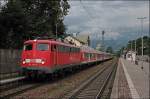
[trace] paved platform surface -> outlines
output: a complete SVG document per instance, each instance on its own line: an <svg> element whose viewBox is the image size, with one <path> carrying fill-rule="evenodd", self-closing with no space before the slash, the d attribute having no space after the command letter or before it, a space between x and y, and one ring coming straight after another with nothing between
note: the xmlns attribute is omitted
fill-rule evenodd
<svg viewBox="0 0 150 99"><path fill-rule="evenodd" d="M114 84L111 95L111 99L122 99L126 98L127 99L131 98L136 99L150 99L149 92L149 82L150 78L149 73L149 63L143 62L142 61L138 62L138 65L134 65L136 64L133 62L128 61L124 59L120 58L119 63L118 61L118 66L116 75L115 79ZM142 67L144 68L141 68Z"/></svg>
<svg viewBox="0 0 150 99"><path fill-rule="evenodd" d="M150 63L143 61L139 61L137 66L140 68L143 66L143 72L145 72L145 74L150 76L149 70L150 68Z"/></svg>

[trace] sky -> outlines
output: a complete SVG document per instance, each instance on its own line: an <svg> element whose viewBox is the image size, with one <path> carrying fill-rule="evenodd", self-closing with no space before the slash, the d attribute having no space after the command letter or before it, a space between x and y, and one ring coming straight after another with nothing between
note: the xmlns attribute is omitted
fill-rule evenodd
<svg viewBox="0 0 150 99"><path fill-rule="evenodd" d="M68 15L64 17L64 24L66 25L68 34L77 33L79 33L79 35L89 35L91 39L91 41L92 47L96 47L97 44L102 42L101 41L102 32L104 29L105 33L104 37L105 41L105 46L110 46L114 48L114 49L118 49L123 46L127 44L129 40L133 40L144 35L148 35L149 37L149 0L99 0L69 0L70 7ZM145 17L147 18L143 20L143 32L141 32L141 21L136 18L140 18L141 17ZM2 6L5 3L1 2Z"/></svg>
<svg viewBox="0 0 150 99"><path fill-rule="evenodd" d="M97 39L100 43L101 36L101 32L104 30L105 31L105 35L104 35L106 43L108 41L115 43L118 48L126 44L129 40L133 40L141 36L142 35L141 30L141 21L136 18L145 17L147 18L143 20L143 35L149 35L149 1L147 0L143 1L137 0L132 1L130 0L114 0L116 1L108 0L107 1L101 0L70 0L69 3L71 7L68 14L65 18L64 22L67 28L67 33L70 34L79 32L80 34L78 35L90 35L91 40L94 44ZM109 46L113 45L110 42ZM111 46L114 47L114 46L115 45Z"/></svg>

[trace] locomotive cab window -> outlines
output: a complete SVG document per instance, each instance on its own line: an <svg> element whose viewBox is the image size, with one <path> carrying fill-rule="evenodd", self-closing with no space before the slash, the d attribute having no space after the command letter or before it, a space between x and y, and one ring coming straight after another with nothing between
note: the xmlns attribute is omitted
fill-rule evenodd
<svg viewBox="0 0 150 99"><path fill-rule="evenodd" d="M44 51L45 51L49 50L49 45L48 44L40 43L38 44L37 45L37 50Z"/></svg>
<svg viewBox="0 0 150 99"><path fill-rule="evenodd" d="M26 50L32 50L32 46L33 48L32 44L25 44L23 49Z"/></svg>

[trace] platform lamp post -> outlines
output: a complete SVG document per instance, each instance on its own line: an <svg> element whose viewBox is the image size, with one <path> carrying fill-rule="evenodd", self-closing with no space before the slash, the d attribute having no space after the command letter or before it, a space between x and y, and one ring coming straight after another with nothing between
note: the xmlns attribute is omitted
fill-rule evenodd
<svg viewBox="0 0 150 99"><path fill-rule="evenodd" d="M138 17L140 18L136 18L139 19L141 22L141 38L142 50L141 48L142 52L141 50L142 53L141 53L143 57L143 20L147 18L145 17Z"/></svg>
<svg viewBox="0 0 150 99"><path fill-rule="evenodd" d="M139 19L141 22L141 39L142 43L141 41L142 45L142 50L141 48L142 52L142 53L141 53L143 57L143 21L143 20L147 18L145 17L140 17L136 19ZM142 63L141 69L145 68L143 66L143 60Z"/></svg>

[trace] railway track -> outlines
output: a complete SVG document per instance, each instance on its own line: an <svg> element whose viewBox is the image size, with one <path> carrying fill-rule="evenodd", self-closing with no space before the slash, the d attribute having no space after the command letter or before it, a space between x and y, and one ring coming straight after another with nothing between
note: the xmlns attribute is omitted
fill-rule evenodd
<svg viewBox="0 0 150 99"><path fill-rule="evenodd" d="M25 77L23 76L22 77L10 78L10 79L5 79L0 81L0 97L3 98L8 95L8 93L10 94L10 92L9 91L14 89L23 85L25 79ZM6 94L7 93L7 94Z"/></svg>
<svg viewBox="0 0 150 99"><path fill-rule="evenodd" d="M105 99L109 99L110 98L113 86L116 73L118 64L116 62L116 64L109 78L105 84L105 87L103 88L105 88L101 93L98 98Z"/></svg>
<svg viewBox="0 0 150 99"><path fill-rule="evenodd" d="M13 81L9 81L9 82L1 84L0 87L0 98L5 98L3 99L8 98L9 98L17 95L24 92L38 87L45 84L46 83L39 82L29 81L25 78L23 76L21 80L21 78Z"/></svg>
<svg viewBox="0 0 150 99"><path fill-rule="evenodd" d="M0 98L5 98L3 99L8 98L9 98L17 95L26 91L33 89L42 85L46 84L47 82L46 83L38 82L33 81L28 79L24 76L20 77L16 77L16 78L5 79L0 81Z"/></svg>
<svg viewBox="0 0 150 99"><path fill-rule="evenodd" d="M19 86L15 88L2 92L1 91L0 98L9 98L15 96L28 90L30 90L37 87L41 86L41 84L24 84L26 85Z"/></svg>
<svg viewBox="0 0 150 99"><path fill-rule="evenodd" d="M49 80L51 81L47 80L49 81L44 81L44 83L42 82L38 82L32 81L34 82L28 81L25 79L21 79L17 80L12 80L13 82L12 84L10 80L8 83L7 79L5 83L7 84L3 87L4 86L0 86L0 98L8 98L13 97L25 92L44 85L46 84L55 83L55 81L57 81L57 79L55 80ZM106 67L102 68L105 70L108 70L106 69L110 67L109 66L108 67L104 68ZM1 80L0 84L2 82ZM94 81L94 78L93 79Z"/></svg>
<svg viewBox="0 0 150 99"><path fill-rule="evenodd" d="M78 99L82 98L87 99L100 99L100 97L107 96L106 94L110 94L110 84L111 86L113 82L112 81L112 80L114 77L117 66L117 61L116 61L111 65L113 66L108 66L104 67L97 73L89 79L82 84L81 85L63 98L67 99L65 98L70 99L75 99L73 98ZM110 80L111 78L111 82Z"/></svg>

